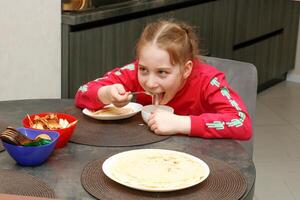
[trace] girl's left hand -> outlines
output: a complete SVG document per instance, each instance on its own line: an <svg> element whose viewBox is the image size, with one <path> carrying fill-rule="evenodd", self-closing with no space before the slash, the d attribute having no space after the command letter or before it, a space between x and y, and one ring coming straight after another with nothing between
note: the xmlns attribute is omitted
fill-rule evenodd
<svg viewBox="0 0 300 200"><path fill-rule="evenodd" d="M190 118L187 116L180 116L166 111L160 110L155 110L150 116L148 121L148 125L153 132L158 135L165 135L184 134L189 134L190 132Z"/></svg>

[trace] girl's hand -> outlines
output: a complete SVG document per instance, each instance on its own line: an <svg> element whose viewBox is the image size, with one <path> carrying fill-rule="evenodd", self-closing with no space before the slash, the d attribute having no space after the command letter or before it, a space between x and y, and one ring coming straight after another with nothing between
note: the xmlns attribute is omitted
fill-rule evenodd
<svg viewBox="0 0 300 200"><path fill-rule="evenodd" d="M188 116L180 116L166 111L160 110L155 110L150 116L148 121L148 125L153 132L158 135L169 135L180 134L184 134L188 135L190 132L190 117Z"/></svg>
<svg viewBox="0 0 300 200"><path fill-rule="evenodd" d="M98 98L105 104L112 104L117 107L122 107L128 104L132 98L132 95L123 88L125 87L121 84L114 84L112 85L104 86L99 89L98 92Z"/></svg>

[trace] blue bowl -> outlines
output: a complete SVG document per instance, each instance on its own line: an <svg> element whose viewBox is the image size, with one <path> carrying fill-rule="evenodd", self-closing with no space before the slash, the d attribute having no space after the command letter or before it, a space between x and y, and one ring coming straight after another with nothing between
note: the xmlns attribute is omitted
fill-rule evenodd
<svg viewBox="0 0 300 200"><path fill-rule="evenodd" d="M20 146L9 144L5 142L2 141L3 145L9 154L18 164L26 166L34 166L42 164L43 162L47 160L47 159L53 151L59 137L59 133L54 131L38 130L31 129L27 128L17 128L18 131L32 139L33 139L40 134L45 134L49 135L52 140L53 141L49 144L38 146Z"/></svg>

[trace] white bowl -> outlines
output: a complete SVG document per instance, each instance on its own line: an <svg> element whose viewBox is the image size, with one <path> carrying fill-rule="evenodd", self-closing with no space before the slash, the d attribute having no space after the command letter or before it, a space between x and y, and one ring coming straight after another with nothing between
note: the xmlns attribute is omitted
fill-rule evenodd
<svg viewBox="0 0 300 200"><path fill-rule="evenodd" d="M147 105L142 108L141 113L143 119L145 123L147 123L149 118L150 114L157 109L167 111L173 113L174 113L174 109L172 107L164 105Z"/></svg>

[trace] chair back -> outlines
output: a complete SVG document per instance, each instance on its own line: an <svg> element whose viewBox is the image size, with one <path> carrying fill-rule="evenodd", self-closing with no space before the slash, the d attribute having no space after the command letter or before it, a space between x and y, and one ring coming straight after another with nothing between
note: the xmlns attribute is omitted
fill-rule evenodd
<svg viewBox="0 0 300 200"><path fill-rule="evenodd" d="M240 96L246 105L252 121L253 129L253 135L251 139L247 141L238 141L246 150L252 158L253 154L253 150L254 128L254 121L256 105L257 89L257 72L256 68L253 64L249 63L232 60L213 57L207 57L203 56L201 57L204 62L209 64L224 72L227 80L230 85Z"/></svg>

